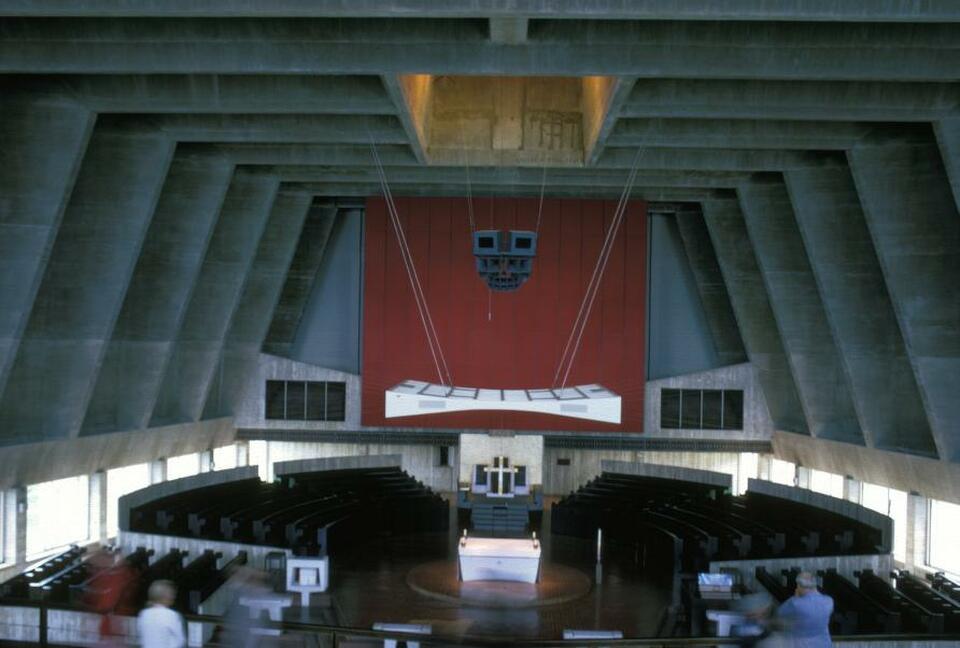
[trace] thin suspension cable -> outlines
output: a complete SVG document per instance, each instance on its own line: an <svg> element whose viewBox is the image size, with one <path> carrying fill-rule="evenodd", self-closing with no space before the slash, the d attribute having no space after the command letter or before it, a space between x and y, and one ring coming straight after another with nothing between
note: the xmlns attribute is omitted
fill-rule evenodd
<svg viewBox="0 0 960 648"><path fill-rule="evenodd" d="M375 144L371 139L371 144L381 184L386 200L389 214L397 236L401 251L401 255L411 284L421 321L423 325L441 384L453 385L452 375L447 364L440 342L413 259L399 215Z"/></svg>
<svg viewBox="0 0 960 648"><path fill-rule="evenodd" d="M463 131L461 131L462 150L464 157L464 161L466 172L468 212L471 234L476 231L476 227L474 215L474 209L472 195L471 177L470 172L469 156L466 145L466 140Z"/></svg>
<svg viewBox="0 0 960 648"><path fill-rule="evenodd" d="M453 386L452 376L447 365L440 341L429 309L424 291L414 264L412 255L409 244L407 240L405 232L400 223L399 216L392 196L392 192L390 192L390 200L395 220L398 225L398 236L403 240L403 245L410 260L410 266L412 270L416 286L416 291L419 295L422 304L426 322L432 335L437 347L437 354L444 371L445 377L449 385ZM388 184L386 189L390 191ZM442 378L441 383L445 382ZM384 173L384 182L386 181Z"/></svg>
<svg viewBox="0 0 960 648"><path fill-rule="evenodd" d="M590 310L599 288L600 282L612 249L613 241L624 215L628 196L631 189L637 173L640 156L642 149L638 149L633 165L615 210L614 218L607 232L599 255L569 336L556 370L553 385L558 385L561 373L565 374L561 385L564 386L573 364L574 359L589 317Z"/></svg>
<svg viewBox="0 0 960 648"><path fill-rule="evenodd" d="M612 234L614 221L612 221L611 226L606 233L597 262L594 267L593 272L587 286L576 317L559 362L555 373L553 385L558 384L560 375L566 363L570 350L579 328L588 299L597 280L597 275L599 271L600 263ZM615 217L620 211L623 201L623 192L615 212Z"/></svg>
<svg viewBox="0 0 960 648"><path fill-rule="evenodd" d="M575 362L575 359L580 347L583 336L591 314L593 305L599 292L600 280L598 280L589 296L589 301L583 318L580 323L579 330L571 352L567 366L560 384L561 392L565 387L570 373ZM604 257L598 277L602 279L608 262L611 255L612 245ZM617 231L622 221L622 212L621 217L611 224L611 230Z"/></svg>
<svg viewBox="0 0 960 648"><path fill-rule="evenodd" d="M371 142L373 149L382 191L383 191L391 224L397 236L402 261L413 291L418 312L426 334L429 348L440 382L444 382L433 340L427 327L426 320L417 290L411 266L413 260L408 257L407 251L404 247L401 234L402 226L396 217L392 201L392 196L379 160L379 156L373 143Z"/></svg>
<svg viewBox="0 0 960 648"><path fill-rule="evenodd" d="M615 234L619 228L625 214L628 201L627 199L631 190L637 174L636 166L632 171L627 185L624 190L624 198L621 202L619 213L615 215L615 222L611 224L611 230L614 235L603 259L597 283L596 283L583 319L580 330L561 383L561 392L565 387L571 371L594 303L599 292L599 285L612 252L612 243L615 238Z"/></svg>
<svg viewBox="0 0 960 648"><path fill-rule="evenodd" d="M541 187L539 200L538 215L536 225L535 232L538 236L540 227L541 221L544 198L545 185L547 170L547 164L545 160L544 164L541 183Z"/></svg>
<svg viewBox="0 0 960 648"><path fill-rule="evenodd" d="M560 388L564 387L570 372L592 310L592 306L599 291L599 287L612 251L613 243L626 210L627 197L632 187L637 172L634 168L622 193L603 248L599 256L594 276L595 280L587 289L582 306L584 306L582 319L578 321L575 327L577 330L576 339L571 348L571 353Z"/></svg>

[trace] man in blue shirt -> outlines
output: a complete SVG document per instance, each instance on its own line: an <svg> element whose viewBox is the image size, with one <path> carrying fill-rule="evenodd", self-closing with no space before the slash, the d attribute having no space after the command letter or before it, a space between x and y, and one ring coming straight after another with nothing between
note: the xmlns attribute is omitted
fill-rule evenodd
<svg viewBox="0 0 960 648"><path fill-rule="evenodd" d="M816 580L812 574L804 572L797 575L795 595L783 603L777 611L777 617L784 625L784 634L791 640L790 645L800 648L827 648L832 646L829 630L829 621L834 608L833 598L820 593L817 589Z"/></svg>

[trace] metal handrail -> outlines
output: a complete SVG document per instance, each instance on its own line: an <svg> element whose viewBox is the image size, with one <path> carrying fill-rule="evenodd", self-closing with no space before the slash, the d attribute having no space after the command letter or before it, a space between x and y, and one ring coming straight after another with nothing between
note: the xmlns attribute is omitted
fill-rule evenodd
<svg viewBox="0 0 960 648"><path fill-rule="evenodd" d="M322 635L333 640L335 647L342 638L394 639L409 636L428 646L434 644L487 647L502 646L516 646L522 648L570 648L574 646L616 646L626 648L648 648L653 647L738 645L739 637L663 637L608 639L587 639L565 640L556 639L536 640L478 635L462 636L427 635L408 635L395 631L384 631L288 620L278 621L258 620L259 627ZM937 635L918 633L855 635L832 636L833 643L863 642L915 641L960 643L960 634L947 634ZM46 645L45 611L50 610L89 611L77 606L19 599L0 599L0 606L37 608L41 610L40 646ZM183 614L186 622L221 624L225 621L223 616L198 614Z"/></svg>

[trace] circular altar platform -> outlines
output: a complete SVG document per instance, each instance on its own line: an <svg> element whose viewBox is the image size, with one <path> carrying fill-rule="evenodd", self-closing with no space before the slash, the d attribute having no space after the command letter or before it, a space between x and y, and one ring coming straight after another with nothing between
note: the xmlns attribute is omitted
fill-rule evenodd
<svg viewBox="0 0 960 648"><path fill-rule="evenodd" d="M443 560L424 563L413 568L407 573L406 582L414 591L425 596L466 607L501 608L532 608L566 603L582 597L589 593L592 585L591 579L580 570L562 565L549 563L541 565L540 580L536 583L505 581L459 581L456 561Z"/></svg>

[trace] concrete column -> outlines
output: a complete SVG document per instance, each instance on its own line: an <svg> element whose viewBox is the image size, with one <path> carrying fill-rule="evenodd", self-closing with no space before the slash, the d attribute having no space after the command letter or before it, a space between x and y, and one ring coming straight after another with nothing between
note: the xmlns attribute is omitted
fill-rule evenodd
<svg viewBox="0 0 960 648"><path fill-rule="evenodd" d="M960 280L960 218L939 150L933 141L927 143L892 145L862 146L849 150L848 157L868 226L885 278L940 458L949 461L960 461L960 438L955 434L960 427L960 403L955 388L960 384Z"/></svg>
<svg viewBox="0 0 960 648"><path fill-rule="evenodd" d="M702 205L707 225L749 359L754 366L776 429L804 434L809 434L796 388L752 246L738 202L731 200L704 201Z"/></svg>
<svg viewBox="0 0 960 648"><path fill-rule="evenodd" d="M178 153L174 157L125 298L83 423L82 434L139 429L147 425L173 346L174 340L199 272L233 172L233 166L224 159Z"/></svg>
<svg viewBox="0 0 960 648"><path fill-rule="evenodd" d="M746 224L774 316L809 427L811 436L864 445L845 375L838 360L838 352L828 325L819 293L795 219L785 184L779 178L775 181L745 184L737 189Z"/></svg>
<svg viewBox="0 0 960 648"><path fill-rule="evenodd" d="M101 470L89 475L88 483L89 497L89 514L88 531L90 540L104 543L107 539L107 511L108 507L107 494L107 481L105 472Z"/></svg>
<svg viewBox="0 0 960 648"><path fill-rule="evenodd" d="M235 445L236 453L236 463L237 467L244 467L249 465L249 443L246 441L237 441Z"/></svg>
<svg viewBox="0 0 960 648"><path fill-rule="evenodd" d="M909 493L907 499L906 561L905 567L911 570L925 565L927 558L927 541L929 506L929 499L916 493Z"/></svg>
<svg viewBox="0 0 960 648"><path fill-rule="evenodd" d="M3 391L49 257L63 213L70 195L93 128L95 114L71 101L44 98L4 96L0 109L0 205L0 277L4 278L0 283L0 394ZM22 438L26 431L21 428L15 433Z"/></svg>
<svg viewBox="0 0 960 648"><path fill-rule="evenodd" d="M294 255L287 273L279 302L274 310L263 348L266 353L288 357L296 337L297 330L317 276L318 270L328 243L337 212L337 208L332 206L313 206L309 211L301 232Z"/></svg>
<svg viewBox="0 0 960 648"><path fill-rule="evenodd" d="M843 488L843 498L854 503L860 504L862 500L862 482L848 475L844 477Z"/></svg>
<svg viewBox="0 0 960 648"><path fill-rule="evenodd" d="M702 213L698 210L680 211L676 215L677 225L690 267L695 278L702 305L708 322L719 359L726 365L736 364L746 361L747 357L730 299Z"/></svg>
<svg viewBox="0 0 960 648"><path fill-rule="evenodd" d="M13 554L15 564L23 564L26 562L27 550L27 490L25 486L14 488L14 495L13 499L14 505L14 530Z"/></svg>
<svg viewBox="0 0 960 648"><path fill-rule="evenodd" d="M943 163L951 185L958 210L960 210L960 118L945 119L935 123L935 133Z"/></svg>
<svg viewBox="0 0 960 648"><path fill-rule="evenodd" d="M799 227L844 370L849 379L856 412L867 443L881 449L934 455L935 448L917 385L883 275L848 165L832 165L828 167L791 170L784 174Z"/></svg>
<svg viewBox="0 0 960 648"><path fill-rule="evenodd" d="M154 426L196 421L200 417L209 385L218 367L220 352L232 315L238 306L243 286L254 259L257 246L266 224L280 184L277 177L239 170L234 175L216 226L179 329L170 359L165 368L164 375L150 424Z"/></svg>
<svg viewBox="0 0 960 648"><path fill-rule="evenodd" d="M3 517L2 522L2 530L3 534L2 541L2 554L0 554L0 563L13 563L17 562L18 542L18 520L17 505L18 499L17 488L8 488L3 491L2 503L3 507L0 513Z"/></svg>
<svg viewBox="0 0 960 648"><path fill-rule="evenodd" d="M811 469L797 464L796 469L795 486L806 489L810 489L811 485Z"/></svg>
<svg viewBox="0 0 960 648"><path fill-rule="evenodd" d="M149 462L150 478L150 484L157 484L166 481L167 472L166 467L166 458L160 458L153 461Z"/></svg>
<svg viewBox="0 0 960 648"><path fill-rule="evenodd" d="M218 368L209 386L202 418L210 419L234 414L239 400L250 379L256 375L256 364L275 308L278 302L303 224L312 201L310 194L281 191L274 202L264 233L260 240L236 308L231 317L228 331L221 349Z"/></svg>
<svg viewBox="0 0 960 648"><path fill-rule="evenodd" d="M771 478L771 467L773 458L772 455L766 454L760 454L758 462L758 479L769 481Z"/></svg>
<svg viewBox="0 0 960 648"><path fill-rule="evenodd" d="M201 473L210 471L215 469L213 458L213 452L211 448L200 452L199 455L199 470Z"/></svg>
<svg viewBox="0 0 960 648"><path fill-rule="evenodd" d="M105 128L95 128L64 214L0 404L0 429L14 431L22 442L27 429L40 439L58 439L77 435L109 340L173 153L173 144L163 134Z"/></svg>

